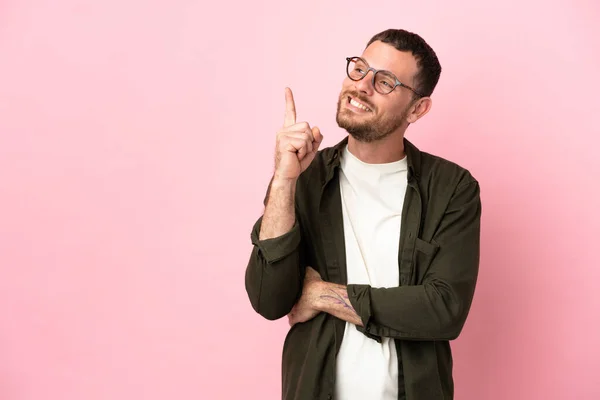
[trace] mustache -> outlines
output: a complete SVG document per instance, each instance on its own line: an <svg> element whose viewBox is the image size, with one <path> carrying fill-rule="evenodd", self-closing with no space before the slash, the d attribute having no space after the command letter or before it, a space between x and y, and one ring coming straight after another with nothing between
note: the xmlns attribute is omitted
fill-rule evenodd
<svg viewBox="0 0 600 400"><path fill-rule="evenodd" d="M342 97L346 97L350 96L369 108L374 111L376 109L375 108L368 100L361 96L358 92L354 91L347 91L342 94Z"/></svg>

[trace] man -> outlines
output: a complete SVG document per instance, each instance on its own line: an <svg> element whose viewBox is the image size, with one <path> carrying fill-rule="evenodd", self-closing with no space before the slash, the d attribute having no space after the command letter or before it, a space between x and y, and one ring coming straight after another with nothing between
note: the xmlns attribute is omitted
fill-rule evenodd
<svg viewBox="0 0 600 400"><path fill-rule="evenodd" d="M323 138L318 128L297 120L292 92L286 88L286 110L283 128L276 135L275 170L266 196L264 214L256 223L250 237L254 246L246 272L246 287L253 309L271 321L288 315L291 328L284 343L282 378L283 399L362 399L452 399L454 391L450 342L460 334L470 308L478 274L481 206L478 183L468 171L447 160L422 152L404 138L407 127L428 113L432 103L431 96L442 69L433 50L420 36L403 30L386 30L373 37L360 57L350 57L337 108L337 124L350 134L336 146L317 151Z"/></svg>

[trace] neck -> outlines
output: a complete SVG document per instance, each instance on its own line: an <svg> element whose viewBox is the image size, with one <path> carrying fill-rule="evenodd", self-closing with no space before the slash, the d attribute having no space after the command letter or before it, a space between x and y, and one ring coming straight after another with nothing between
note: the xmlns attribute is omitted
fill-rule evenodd
<svg viewBox="0 0 600 400"><path fill-rule="evenodd" d="M378 164L389 163L401 160L405 157L404 144L403 140L404 138L403 132L398 132L376 141L367 143L358 141L349 134L348 141L348 150L356 157L363 162L371 164Z"/></svg>

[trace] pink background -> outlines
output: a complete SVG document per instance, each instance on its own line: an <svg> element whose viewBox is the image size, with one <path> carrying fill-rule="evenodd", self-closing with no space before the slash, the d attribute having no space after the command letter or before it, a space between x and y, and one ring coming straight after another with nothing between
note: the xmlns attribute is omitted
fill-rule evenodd
<svg viewBox="0 0 600 400"><path fill-rule="evenodd" d="M377 2L341 1L263 2L3 0L0 11L0 400L192 399L274 399L279 397L281 348L287 328L286 321L267 322L252 311L244 290L244 272L250 250L249 229L262 210L262 201L273 163L274 133L283 121L284 85L294 89L300 119L320 126L327 146L337 143L345 134L335 125L335 105L344 75L344 56L359 55L370 36L391 26L419 32L435 49L444 68L431 113L409 129L408 138L424 150L449 158L470 169L482 184L483 209L481 274L471 314L461 337L454 342L456 399L600 399L599 198L599 134L600 8L596 1L501 1Z"/></svg>

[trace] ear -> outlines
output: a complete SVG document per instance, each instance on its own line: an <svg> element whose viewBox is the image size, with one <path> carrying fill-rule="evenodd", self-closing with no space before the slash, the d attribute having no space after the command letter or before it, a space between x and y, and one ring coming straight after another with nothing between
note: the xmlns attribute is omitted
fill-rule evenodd
<svg viewBox="0 0 600 400"><path fill-rule="evenodd" d="M407 122L411 123L415 122L429 112L432 106L432 99L429 97L424 97L417 99L411 107L408 115L407 116Z"/></svg>

